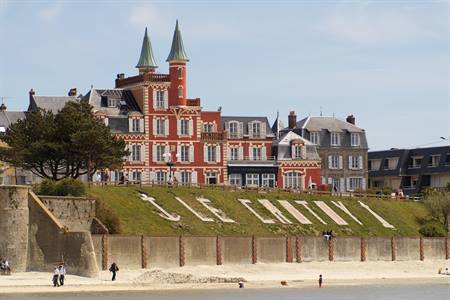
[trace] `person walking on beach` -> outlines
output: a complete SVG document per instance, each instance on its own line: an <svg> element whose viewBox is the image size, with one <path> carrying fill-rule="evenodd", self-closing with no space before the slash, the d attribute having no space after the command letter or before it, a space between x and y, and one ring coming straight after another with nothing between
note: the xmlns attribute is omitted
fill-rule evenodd
<svg viewBox="0 0 450 300"><path fill-rule="evenodd" d="M53 273L53 277L52 279L54 288L55 287L59 287L59 281L58 283L59 277L59 270L58 266L56 267L55 268Z"/></svg>
<svg viewBox="0 0 450 300"><path fill-rule="evenodd" d="M323 287L322 286L323 280L321 273L319 276L318 284L319 282L319 288Z"/></svg>
<svg viewBox="0 0 450 300"><path fill-rule="evenodd" d="M119 270L119 269L116 263L114 262L113 262L110 267L109 270L111 273L112 271L112 281L115 281L116 277L116 272L120 271Z"/></svg>
<svg viewBox="0 0 450 300"><path fill-rule="evenodd" d="M63 287L65 278L66 272L66 270L64 264L61 264L58 269L59 269L59 283L61 287L62 285Z"/></svg>

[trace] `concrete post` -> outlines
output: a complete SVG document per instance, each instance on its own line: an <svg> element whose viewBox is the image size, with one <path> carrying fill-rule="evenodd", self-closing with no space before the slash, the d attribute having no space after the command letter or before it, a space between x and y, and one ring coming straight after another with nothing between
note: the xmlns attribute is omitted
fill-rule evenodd
<svg viewBox="0 0 450 300"><path fill-rule="evenodd" d="M298 263L302 262L302 258L301 245L302 242L301 237L297 236L296 239L296 243L295 247L296 253L296 259L297 263Z"/></svg>
<svg viewBox="0 0 450 300"><path fill-rule="evenodd" d="M450 238L448 237L446 237L445 242L446 258L447 260L450 259Z"/></svg>
<svg viewBox="0 0 450 300"><path fill-rule="evenodd" d="M423 237L420 237L419 243L419 247L420 259L422 262L424 259L424 242Z"/></svg>
<svg viewBox="0 0 450 300"><path fill-rule="evenodd" d="M256 238L253 234L252 239L252 264L256 264L257 262L257 243Z"/></svg>
<svg viewBox="0 0 450 300"><path fill-rule="evenodd" d="M286 262L291 263L292 263L293 259L292 254L292 248L291 237L287 236L286 237Z"/></svg>
<svg viewBox="0 0 450 300"><path fill-rule="evenodd" d="M397 249L397 245L395 237L391 237L391 249L392 261L395 261L396 259Z"/></svg>
<svg viewBox="0 0 450 300"><path fill-rule="evenodd" d="M141 235L141 264L143 269L146 269L147 267L147 251L146 240L144 235Z"/></svg>
<svg viewBox="0 0 450 300"><path fill-rule="evenodd" d="M185 264L185 251L184 238L185 237L181 236L179 238L179 250L180 260L179 258L180 267L184 266Z"/></svg>
<svg viewBox="0 0 450 300"><path fill-rule="evenodd" d="M216 239L216 261L217 265L222 265L222 253L221 240L220 236L217 236Z"/></svg>
<svg viewBox="0 0 450 300"><path fill-rule="evenodd" d="M102 270L108 270L108 236L105 234L103 234L102 237Z"/></svg>
<svg viewBox="0 0 450 300"><path fill-rule="evenodd" d="M334 259L334 254L335 242L335 238L331 238L328 242L329 250L329 261L333 261Z"/></svg>
<svg viewBox="0 0 450 300"><path fill-rule="evenodd" d="M366 238L361 237L361 260L362 262L366 261L367 257L367 242Z"/></svg>

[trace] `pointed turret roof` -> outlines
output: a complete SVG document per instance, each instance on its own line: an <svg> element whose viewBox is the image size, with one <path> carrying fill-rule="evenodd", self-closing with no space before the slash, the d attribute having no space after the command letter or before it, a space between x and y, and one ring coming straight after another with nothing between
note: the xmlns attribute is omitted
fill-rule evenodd
<svg viewBox="0 0 450 300"><path fill-rule="evenodd" d="M138 64L137 63L136 68L147 68L154 69L158 67L155 62L152 49L151 44L149 37L148 36L147 29L146 27L140 57Z"/></svg>
<svg viewBox="0 0 450 300"><path fill-rule="evenodd" d="M189 61L189 60L185 51L183 44L181 33L179 29L178 20L177 20L172 42L171 50L169 55L166 61L170 62L171 61Z"/></svg>

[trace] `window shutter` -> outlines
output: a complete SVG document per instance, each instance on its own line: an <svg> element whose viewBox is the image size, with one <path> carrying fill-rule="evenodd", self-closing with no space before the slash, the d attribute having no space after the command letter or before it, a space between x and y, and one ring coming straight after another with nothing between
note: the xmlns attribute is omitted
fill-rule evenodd
<svg viewBox="0 0 450 300"><path fill-rule="evenodd" d="M152 89L153 103L153 108L156 109L157 107L157 91L154 89Z"/></svg>
<svg viewBox="0 0 450 300"><path fill-rule="evenodd" d="M189 136L192 136L193 134L193 119L190 119L189 121L189 125L188 132Z"/></svg>
<svg viewBox="0 0 450 300"><path fill-rule="evenodd" d="M260 122L261 138L266 138L266 123L264 122Z"/></svg>
<svg viewBox="0 0 450 300"><path fill-rule="evenodd" d="M128 157L128 161L132 161L132 155L133 145L129 145L128 148L128 149L130 152L129 156Z"/></svg>
<svg viewBox="0 0 450 300"><path fill-rule="evenodd" d="M238 137L241 138L243 137L244 133L244 126L243 122L239 122Z"/></svg>
<svg viewBox="0 0 450 300"><path fill-rule="evenodd" d="M228 138L230 138L229 123L230 122L225 122L225 129L227 133Z"/></svg>
<svg viewBox="0 0 450 300"><path fill-rule="evenodd" d="M165 131L164 133L165 135L169 135L169 119L165 119L164 122L165 127Z"/></svg>
<svg viewBox="0 0 450 300"><path fill-rule="evenodd" d="M352 169L352 158L354 158L350 155L349 157L348 168L351 169Z"/></svg>
<svg viewBox="0 0 450 300"><path fill-rule="evenodd" d="M195 146L191 145L189 147L189 160L190 162L194 162L194 147Z"/></svg>
<svg viewBox="0 0 450 300"><path fill-rule="evenodd" d="M176 155L177 153L176 157L177 155L177 161L181 161L181 145L178 144L177 146L177 150Z"/></svg>
<svg viewBox="0 0 450 300"><path fill-rule="evenodd" d="M216 123L213 123L212 128L212 132L218 132L217 125Z"/></svg>
<svg viewBox="0 0 450 300"><path fill-rule="evenodd" d="M153 125L153 135L157 135L157 121L156 117L153 117L153 123L152 121Z"/></svg>
<svg viewBox="0 0 450 300"><path fill-rule="evenodd" d="M165 90L164 93L164 108L167 109L168 109L168 90Z"/></svg>
<svg viewBox="0 0 450 300"><path fill-rule="evenodd" d="M291 158L294 159L295 159L295 145L291 145Z"/></svg>
<svg viewBox="0 0 450 300"><path fill-rule="evenodd" d="M350 186L350 178L347 177L346 180L346 190L349 191L351 187Z"/></svg>
<svg viewBox="0 0 450 300"><path fill-rule="evenodd" d="M145 131L144 128L144 119L143 118L139 120L140 130L141 134L142 133Z"/></svg>
<svg viewBox="0 0 450 300"><path fill-rule="evenodd" d="M203 152L204 156L204 162L208 162L208 145L206 144L204 144L204 154Z"/></svg>
<svg viewBox="0 0 450 300"><path fill-rule="evenodd" d="M177 135L181 135L181 119L177 119Z"/></svg>
<svg viewBox="0 0 450 300"><path fill-rule="evenodd" d="M128 122L129 126L128 132L133 132L133 120L132 118L128 118Z"/></svg>
<svg viewBox="0 0 450 300"><path fill-rule="evenodd" d="M328 157L328 168L330 169L334 168L332 166L332 157L330 154Z"/></svg>
<svg viewBox="0 0 450 300"><path fill-rule="evenodd" d="M141 154L140 152L141 157L140 157L142 162L145 162L146 160L146 148L145 144L142 144L141 147Z"/></svg>
<svg viewBox="0 0 450 300"><path fill-rule="evenodd" d="M158 145L154 144L152 146L152 161L155 162L157 161L157 146Z"/></svg>
<svg viewBox="0 0 450 300"><path fill-rule="evenodd" d="M166 154L170 154L170 146L169 145L165 145L164 149L164 153ZM163 158L164 162L165 161L169 160L167 158Z"/></svg>
<svg viewBox="0 0 450 300"><path fill-rule="evenodd" d="M340 183L340 192L344 192L345 190L345 180L343 177L339 179Z"/></svg>
<svg viewBox="0 0 450 300"><path fill-rule="evenodd" d="M239 160L243 160L244 158L243 152L243 148L244 147L240 146L238 152Z"/></svg>
<svg viewBox="0 0 450 300"><path fill-rule="evenodd" d="M253 122L254 121L250 122L247 124L248 134L251 139L253 137L252 126Z"/></svg>
<svg viewBox="0 0 450 300"><path fill-rule="evenodd" d="M231 147L227 147L227 160L231 160Z"/></svg>
<svg viewBox="0 0 450 300"><path fill-rule="evenodd" d="M262 160L267 160L266 146L263 145L261 148L261 152L262 154L261 156Z"/></svg>
<svg viewBox="0 0 450 300"><path fill-rule="evenodd" d="M216 145L215 149L216 153L216 162L218 162L218 164L221 160L221 156L220 145Z"/></svg>
<svg viewBox="0 0 450 300"><path fill-rule="evenodd" d="M343 156L339 156L339 169L342 169L343 167Z"/></svg>
<svg viewBox="0 0 450 300"><path fill-rule="evenodd" d="M249 160L253 160L253 147L249 147L249 154L248 157L249 155Z"/></svg>
<svg viewBox="0 0 450 300"><path fill-rule="evenodd" d="M359 169L363 169L363 157L361 156L359 156L359 164L358 165Z"/></svg>
<svg viewBox="0 0 450 300"><path fill-rule="evenodd" d="M197 184L197 171L193 171L191 174L191 183L193 184Z"/></svg>

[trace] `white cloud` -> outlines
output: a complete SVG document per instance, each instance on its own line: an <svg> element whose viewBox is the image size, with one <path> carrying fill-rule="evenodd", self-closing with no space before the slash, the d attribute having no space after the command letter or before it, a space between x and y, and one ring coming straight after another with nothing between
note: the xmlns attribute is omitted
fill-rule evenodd
<svg viewBox="0 0 450 300"><path fill-rule="evenodd" d="M10 1L6 0L0 0L0 15L1 15L6 11L8 7L8 2Z"/></svg>
<svg viewBox="0 0 450 300"><path fill-rule="evenodd" d="M50 21L55 19L56 18L62 13L63 7L63 1L54 1L52 5L48 6L43 9L39 11L39 17L44 20L46 21Z"/></svg>
<svg viewBox="0 0 450 300"><path fill-rule="evenodd" d="M164 36L173 29L173 24L169 24L168 17L160 10L154 5L149 3L142 4L136 5L132 7L129 16L129 20L132 27L139 31L143 31L144 27L148 27L151 36Z"/></svg>
<svg viewBox="0 0 450 300"><path fill-rule="evenodd" d="M433 20L433 16L425 17L425 13L415 14L410 11L406 13L400 9L378 9L365 5L357 8L347 8L344 10L340 10L326 17L319 26L319 30L328 34L334 35L335 37L355 43L369 46L385 44L395 44L411 42L423 39L439 37L439 32L430 29L438 24Z"/></svg>

